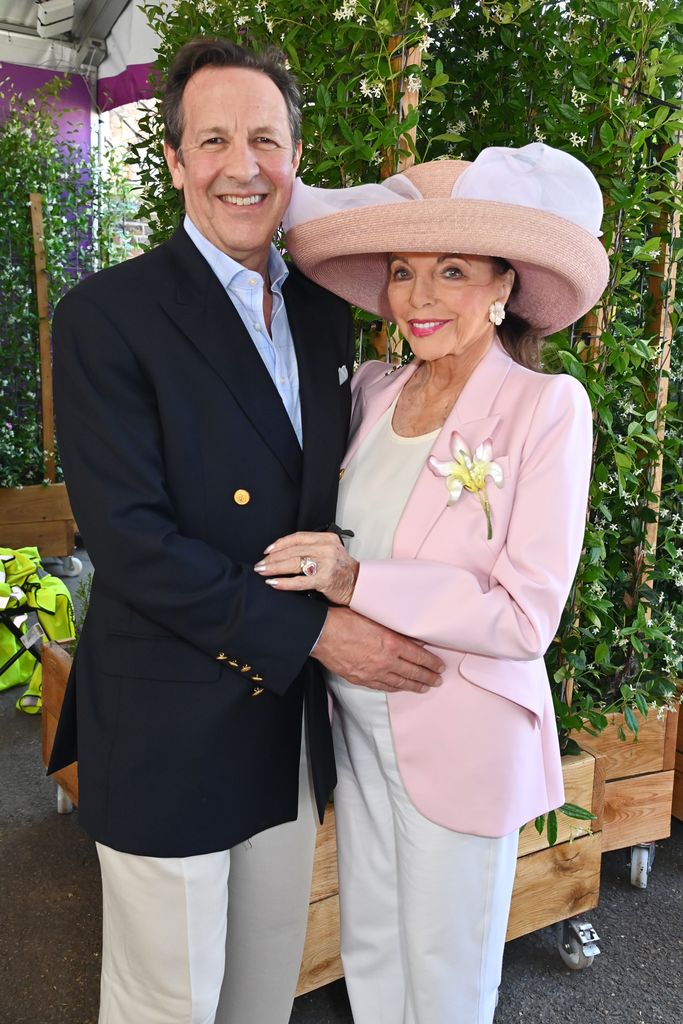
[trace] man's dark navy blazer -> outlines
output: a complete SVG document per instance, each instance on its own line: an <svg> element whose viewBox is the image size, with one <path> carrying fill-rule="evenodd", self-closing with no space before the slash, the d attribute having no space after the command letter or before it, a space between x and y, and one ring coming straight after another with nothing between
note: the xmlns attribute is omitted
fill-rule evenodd
<svg viewBox="0 0 683 1024"><path fill-rule="evenodd" d="M252 569L269 542L295 530L321 530L334 520L339 470L345 447L350 409L350 385L340 366L352 370L353 336L348 306L292 269L282 291L297 355L303 425L303 453L277 390L223 287L182 227L168 242L145 255L95 275L72 290L58 306L54 321L55 399L61 456L72 507L95 568L92 596L60 720L50 771L79 759L80 816L93 838L123 852L154 856L186 856L227 849L262 830L296 817L299 755L304 698L317 802L321 813L335 780L325 686L318 663L308 657L323 625L327 606L313 597L272 591Z"/></svg>

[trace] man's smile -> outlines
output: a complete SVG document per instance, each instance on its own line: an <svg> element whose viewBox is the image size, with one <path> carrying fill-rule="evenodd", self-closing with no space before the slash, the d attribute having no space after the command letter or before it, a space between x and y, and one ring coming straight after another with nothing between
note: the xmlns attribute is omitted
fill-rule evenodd
<svg viewBox="0 0 683 1024"><path fill-rule="evenodd" d="M227 194L216 197L222 202L226 204L240 206L247 206L259 204L266 198L265 194L259 194L243 196Z"/></svg>

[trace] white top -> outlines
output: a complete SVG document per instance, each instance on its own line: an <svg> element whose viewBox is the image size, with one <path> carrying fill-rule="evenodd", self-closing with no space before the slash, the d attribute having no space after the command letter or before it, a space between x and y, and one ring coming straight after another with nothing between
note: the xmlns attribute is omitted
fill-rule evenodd
<svg viewBox="0 0 683 1024"><path fill-rule="evenodd" d="M413 437L405 437L397 434L392 427L392 419L397 398L375 425L353 456L340 482L336 516L336 522L345 530L352 530L356 536L346 541L347 550L356 560L373 559L385 559L391 557L395 530L409 497L424 466L440 428L429 433Z"/></svg>

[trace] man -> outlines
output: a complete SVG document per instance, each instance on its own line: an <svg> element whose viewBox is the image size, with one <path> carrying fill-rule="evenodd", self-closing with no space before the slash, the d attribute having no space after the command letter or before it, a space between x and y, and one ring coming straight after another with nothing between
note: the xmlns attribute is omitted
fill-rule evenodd
<svg viewBox="0 0 683 1024"><path fill-rule="evenodd" d="M352 332L347 306L285 265L271 243L289 198L301 151L296 84L271 55L256 56L222 40L195 40L180 51L170 71L164 102L167 163L187 209L184 223L166 245L83 282L62 301L55 315L55 392L62 458L72 504L97 573L57 736L50 770L79 759L81 819L96 841L103 875L104 939L100 1022L108 1024L287 1024L304 940L315 828L335 779L322 664L357 683L383 688L425 689L437 682L441 664L419 646L352 613L298 595L275 594L253 570L268 543L284 533L325 528L332 521L349 417Z"/></svg>

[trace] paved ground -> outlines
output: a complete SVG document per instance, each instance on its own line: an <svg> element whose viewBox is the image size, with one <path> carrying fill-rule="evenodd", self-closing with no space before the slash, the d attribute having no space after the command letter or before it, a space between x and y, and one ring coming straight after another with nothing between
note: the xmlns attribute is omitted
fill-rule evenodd
<svg viewBox="0 0 683 1024"><path fill-rule="evenodd" d="M97 1017L101 901L94 845L78 826L78 815L57 816L53 783L45 778L40 757L40 720L14 711L17 690L0 694L0 1024L95 1024ZM607 854L603 861L601 905L588 916L602 938L602 953L588 971L572 972L565 967L555 950L553 933L549 929L514 941L507 945L497 1024L582 1024L596 1021L623 1024L680 1024L683 1020L683 825L674 821L672 838L659 844L649 887L644 892L630 887L624 851ZM342 981L297 1000L290 1024L353 1024Z"/></svg>

